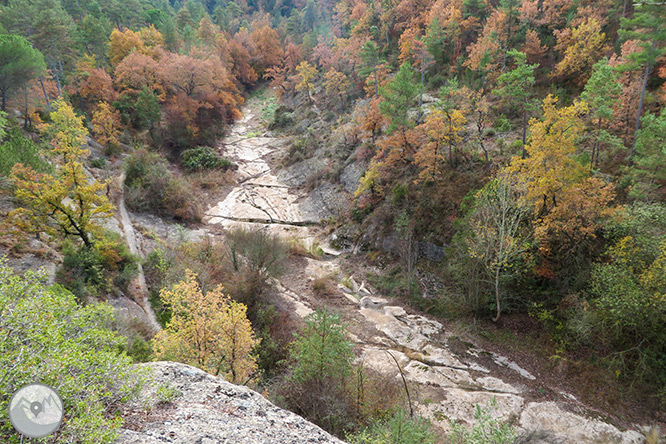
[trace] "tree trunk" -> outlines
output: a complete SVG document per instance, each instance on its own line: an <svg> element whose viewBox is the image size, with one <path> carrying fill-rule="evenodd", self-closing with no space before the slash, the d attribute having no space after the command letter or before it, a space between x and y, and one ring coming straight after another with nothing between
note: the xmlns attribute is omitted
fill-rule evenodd
<svg viewBox="0 0 666 444"><path fill-rule="evenodd" d="M600 143L598 137L597 139L593 145L593 149L591 163L591 169L593 164L595 168L598 166L598 162L600 151ZM602 118L600 117L599 116L597 128L598 136L599 137L602 126Z"/></svg>
<svg viewBox="0 0 666 444"><path fill-rule="evenodd" d="M376 64L373 69L374 73L375 87L375 98L378 98L378 80L377 69Z"/></svg>
<svg viewBox="0 0 666 444"><path fill-rule="evenodd" d="M650 70L650 63L646 63L646 67L642 86L641 93L638 110L636 118L635 129L632 145L631 152L631 158L630 162L633 162L633 158L635 154L635 148L637 140L638 132L640 128L641 122L641 117L643 109L644 103L645 94L649 76ZM652 45L654 48L654 43Z"/></svg>
<svg viewBox="0 0 666 444"><path fill-rule="evenodd" d="M24 87L24 103L25 107L24 112L24 129L27 130L28 128L28 124L29 120L28 113L29 109L28 102L28 92L26 87Z"/></svg>
<svg viewBox="0 0 666 444"><path fill-rule="evenodd" d="M417 126L421 121L422 115L423 115L422 111L423 97L424 85L425 73L425 69L422 68L421 73L421 90L419 95L418 112L418 113L416 121ZM423 59L421 62L423 66Z"/></svg>
<svg viewBox="0 0 666 444"><path fill-rule="evenodd" d="M489 156L488 151L484 144L482 140L480 140L480 145L484 153L485 161L486 164L489 164Z"/></svg>
<svg viewBox="0 0 666 444"><path fill-rule="evenodd" d="M452 152L452 146L451 137L449 137L448 150L448 152L449 162L452 169L454 166Z"/></svg>
<svg viewBox="0 0 666 444"><path fill-rule="evenodd" d="M49 111L51 110L50 101L47 93L45 87L43 80L43 76L40 76L39 79L43 94L46 102L48 112Z"/></svg>
<svg viewBox="0 0 666 444"><path fill-rule="evenodd" d="M523 112L523 116L522 121L523 125L522 132L522 145L523 143L522 159L526 159L526 150L525 148L526 144L526 140L527 118L527 105L525 102L525 106Z"/></svg>
<svg viewBox="0 0 666 444"><path fill-rule="evenodd" d="M7 89L6 87L2 87L2 111L6 111L6 101Z"/></svg>
<svg viewBox="0 0 666 444"><path fill-rule="evenodd" d="M61 97L62 95L62 90L61 86L60 77L57 71L53 73L55 74L54 75L56 82L58 93L58 97Z"/></svg>
<svg viewBox="0 0 666 444"><path fill-rule="evenodd" d="M483 125L482 120L481 113L479 113L479 118L478 118L476 126L477 126L477 131L480 145L484 153L485 160L486 164L489 164L489 156L488 151L483 142Z"/></svg>
<svg viewBox="0 0 666 444"><path fill-rule="evenodd" d="M500 269L498 266L495 273L495 288L496 306L497 310L496 311L496 315L493 319L492 318L493 322L497 322L499 320L501 312L500 300L499 291L499 277Z"/></svg>

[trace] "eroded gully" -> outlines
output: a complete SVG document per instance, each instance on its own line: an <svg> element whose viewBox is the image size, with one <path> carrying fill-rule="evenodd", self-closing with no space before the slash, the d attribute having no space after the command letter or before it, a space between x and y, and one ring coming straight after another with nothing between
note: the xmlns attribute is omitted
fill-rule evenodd
<svg viewBox="0 0 666 444"><path fill-rule="evenodd" d="M415 410L436 426L448 431L451 420L474 424L475 404L496 406L491 409L496 417L511 421L524 431L540 431L566 443L642 443L641 435L634 430L622 431L613 425L600 419L604 415L588 408L571 395L549 387L549 400L539 399L539 375L531 373L506 357L481 349L470 343L463 344L439 322L419 314L410 314L404 307L373 292L368 286L346 277L345 285L337 285L337 308L343 314L349 326L350 336L358 345L363 363L389 377L401 378L395 361L414 391ZM250 100L241 120L236 123L219 147L221 154L238 165L238 183L223 200L208 209L204 221L209 226L260 228L283 236L299 239L308 246L317 236L317 219L298 204L305 196L305 191L292 189L280 181L276 165L285 154L288 138L271 136L254 111ZM340 265L343 258L338 252L324 246L324 256L321 260L308 258L297 279L311 280L325 276L343 282ZM313 293L292 286L288 275L273 283L299 316L306 317L318 304Z"/></svg>

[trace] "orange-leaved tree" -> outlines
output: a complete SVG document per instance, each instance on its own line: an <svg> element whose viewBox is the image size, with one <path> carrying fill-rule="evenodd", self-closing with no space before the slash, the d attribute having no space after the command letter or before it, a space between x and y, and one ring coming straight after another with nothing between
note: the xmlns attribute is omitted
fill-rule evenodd
<svg viewBox="0 0 666 444"><path fill-rule="evenodd" d="M444 155L444 150L448 149L448 158L451 165L453 164L453 147L462 140L460 133L466 120L462 113L456 109L436 109L426 117L425 122L419 127L424 129L427 138L427 142L420 146L414 157L415 164L420 170L417 182L432 181L436 183L440 180L446 159Z"/></svg>

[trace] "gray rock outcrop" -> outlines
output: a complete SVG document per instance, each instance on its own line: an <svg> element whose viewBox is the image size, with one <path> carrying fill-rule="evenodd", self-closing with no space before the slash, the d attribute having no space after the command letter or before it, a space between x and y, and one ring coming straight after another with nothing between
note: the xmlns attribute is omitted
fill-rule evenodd
<svg viewBox="0 0 666 444"><path fill-rule="evenodd" d="M124 412L125 428L116 442L126 444L162 444L166 443L183 444L216 444L220 443L249 444L302 444L307 443L330 444L345 444L338 439L297 415L277 407L257 393L244 386L237 386L189 365L170 362L156 362L139 365L149 369L153 379L141 394L142 399ZM165 401L165 393L171 394Z"/></svg>

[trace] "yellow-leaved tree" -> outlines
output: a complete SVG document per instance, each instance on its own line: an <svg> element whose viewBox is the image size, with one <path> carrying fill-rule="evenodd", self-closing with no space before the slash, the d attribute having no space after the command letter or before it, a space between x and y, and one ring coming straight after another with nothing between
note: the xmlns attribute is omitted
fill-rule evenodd
<svg viewBox="0 0 666 444"><path fill-rule="evenodd" d="M506 170L517 178L517 186L524 188L523 201L533 208L534 234L548 269L551 263L560 267L561 275L571 274L569 268L578 266L591 255L590 249L604 220L612 215L616 210L611 204L615 196L613 186L598 178L591 177L589 169L578 160L576 156L582 149L577 148L584 130L584 123L581 116L588 110L585 102L577 102L570 106L556 108L557 99L549 95L543 102L544 117L540 120L532 119L530 123L530 142L525 148L528 155L525 159L515 158Z"/></svg>
<svg viewBox="0 0 666 444"><path fill-rule="evenodd" d="M318 73L317 68L306 61L302 61L296 69L297 71L297 79L296 90L302 91L306 91L308 96L309 101L312 102L312 97L311 93L314 87L314 83L313 82Z"/></svg>
<svg viewBox="0 0 666 444"><path fill-rule="evenodd" d="M85 146L87 131L83 124L83 119L75 114L73 109L65 100L60 99L53 103L54 110L51 114L51 123L43 125L41 129L43 136L50 140L55 168L53 173L38 173L29 166L18 164L14 166L10 175L15 194L22 206L12 211L9 216L15 225L25 231L38 233L43 232L52 236L62 235L78 237L88 249L93 246L95 235L100 234L99 220L113 216L113 207L104 193L107 184L89 177L81 162L91 154Z"/></svg>
<svg viewBox="0 0 666 444"><path fill-rule="evenodd" d="M537 216L549 212L567 192L571 186L580 182L588 175L588 170L573 157L576 152L576 143L585 128L581 116L587 109L585 102L577 102L573 105L561 108L556 107L558 99L549 94L543 101L544 116L541 120L535 119L530 120L530 142L525 147L527 158L514 158L507 170L516 176L526 187L525 200L532 205Z"/></svg>
<svg viewBox="0 0 666 444"><path fill-rule="evenodd" d="M253 350L259 342L255 337L251 324L246 315L247 307L224 294L221 285L204 294L199 285L195 274L187 269L185 280L173 286L171 290L163 289L160 294L161 299L172 309L172 316L166 327L153 340L154 353L158 358L183 362L200 368L214 375L220 375L232 383L246 383L256 371L257 365Z"/></svg>
<svg viewBox="0 0 666 444"><path fill-rule="evenodd" d="M92 118L93 132L98 142L104 146L116 146L120 143L118 139L120 135L121 117L119 112L111 107L107 102L100 101L94 110Z"/></svg>

